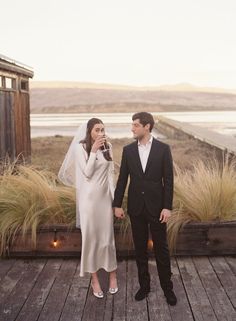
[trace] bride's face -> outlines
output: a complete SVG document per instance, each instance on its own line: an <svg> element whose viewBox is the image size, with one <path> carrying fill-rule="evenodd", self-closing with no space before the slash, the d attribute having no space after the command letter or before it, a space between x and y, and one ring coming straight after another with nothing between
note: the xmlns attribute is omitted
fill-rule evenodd
<svg viewBox="0 0 236 321"><path fill-rule="evenodd" d="M103 124L95 124L91 132L91 137L93 141L95 141L97 137L101 135L105 135L105 129Z"/></svg>

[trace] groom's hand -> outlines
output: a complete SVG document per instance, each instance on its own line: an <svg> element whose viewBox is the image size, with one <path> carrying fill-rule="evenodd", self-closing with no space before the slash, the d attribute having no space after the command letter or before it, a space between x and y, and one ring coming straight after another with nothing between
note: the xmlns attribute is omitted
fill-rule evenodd
<svg viewBox="0 0 236 321"><path fill-rule="evenodd" d="M159 219L161 223L167 223L168 220L171 215L171 211L168 209L164 209L161 211L160 218L161 219Z"/></svg>
<svg viewBox="0 0 236 321"><path fill-rule="evenodd" d="M123 209L121 208L119 208L115 207L114 209L114 213L117 218L124 219L125 218L125 214Z"/></svg>

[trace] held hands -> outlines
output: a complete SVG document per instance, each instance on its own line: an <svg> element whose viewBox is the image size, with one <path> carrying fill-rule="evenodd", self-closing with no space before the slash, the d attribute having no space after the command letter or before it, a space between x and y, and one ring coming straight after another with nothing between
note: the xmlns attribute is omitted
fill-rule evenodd
<svg viewBox="0 0 236 321"><path fill-rule="evenodd" d="M92 146L91 151L92 152L96 153L98 149L100 149L104 144L106 140L106 136L104 135L98 135L98 136L94 142Z"/></svg>
<svg viewBox="0 0 236 321"><path fill-rule="evenodd" d="M166 223L171 215L171 211L167 209L163 209L161 212L160 217L160 219L159 219L161 223ZM117 218L123 219L125 218L125 214L123 209L121 208L117 208L116 206L114 209L114 213Z"/></svg>
<svg viewBox="0 0 236 321"><path fill-rule="evenodd" d="M124 219L125 218L125 214L123 209L121 208L119 208L115 207L114 209L114 213L117 218Z"/></svg>
<svg viewBox="0 0 236 321"><path fill-rule="evenodd" d="M163 209L160 214L160 219L159 219L161 223L166 223L171 215L171 211L168 209Z"/></svg>

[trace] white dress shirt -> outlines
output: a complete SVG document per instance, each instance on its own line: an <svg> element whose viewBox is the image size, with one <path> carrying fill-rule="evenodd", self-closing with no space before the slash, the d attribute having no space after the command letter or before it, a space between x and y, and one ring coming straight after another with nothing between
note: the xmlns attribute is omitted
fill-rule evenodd
<svg viewBox="0 0 236 321"><path fill-rule="evenodd" d="M148 159L150 152L153 139L153 136L151 136L149 140L146 144L141 144L138 140L138 150L141 163L143 171L144 173L145 171Z"/></svg>

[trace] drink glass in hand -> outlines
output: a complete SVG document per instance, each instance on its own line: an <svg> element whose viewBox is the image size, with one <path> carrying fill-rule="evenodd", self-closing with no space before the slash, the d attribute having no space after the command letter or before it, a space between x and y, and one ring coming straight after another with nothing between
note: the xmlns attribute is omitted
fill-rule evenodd
<svg viewBox="0 0 236 321"><path fill-rule="evenodd" d="M110 150L108 143L107 145L109 147L106 147L106 143L105 145L106 140L101 147L100 146L100 150L104 153ZM106 139L106 138L105 134L99 134L99 136L104 137Z"/></svg>

